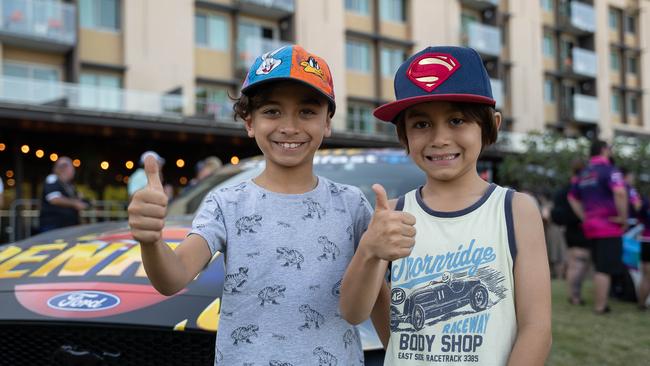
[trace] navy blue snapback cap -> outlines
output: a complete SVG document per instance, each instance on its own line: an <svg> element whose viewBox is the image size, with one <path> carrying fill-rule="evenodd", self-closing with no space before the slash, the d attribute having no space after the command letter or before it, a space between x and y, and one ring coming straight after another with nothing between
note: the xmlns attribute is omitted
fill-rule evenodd
<svg viewBox="0 0 650 366"><path fill-rule="evenodd" d="M448 46L429 47L408 58L399 68L395 75L394 86L396 101L385 104L374 110L374 116L383 121L393 122L399 113L411 106L421 103L433 101L467 102L485 104L494 107L496 103L493 96L489 77L478 52L471 48Z"/></svg>

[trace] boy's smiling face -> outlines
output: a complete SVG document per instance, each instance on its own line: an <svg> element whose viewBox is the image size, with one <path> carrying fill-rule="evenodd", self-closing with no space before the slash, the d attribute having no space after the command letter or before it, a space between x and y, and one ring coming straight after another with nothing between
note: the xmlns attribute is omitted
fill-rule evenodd
<svg viewBox="0 0 650 366"><path fill-rule="evenodd" d="M324 137L329 137L331 133L331 121L329 117L327 100L308 86L293 82L280 82L273 85L265 100L245 121L248 136L254 138L265 156L267 168L277 167L284 168L298 168L312 166L313 156L321 144Z"/></svg>
<svg viewBox="0 0 650 366"><path fill-rule="evenodd" d="M449 102L427 102L406 109L403 121L409 149L409 154L413 160L427 175L431 179L439 181L449 182L464 176L468 173L476 173L476 164L482 148L482 131L478 121L471 120ZM494 119L498 127L500 123L500 116L497 112Z"/></svg>

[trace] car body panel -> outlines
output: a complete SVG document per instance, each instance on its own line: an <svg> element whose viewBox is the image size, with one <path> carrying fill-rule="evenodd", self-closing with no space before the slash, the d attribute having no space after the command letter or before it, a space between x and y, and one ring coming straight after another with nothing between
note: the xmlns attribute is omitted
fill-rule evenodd
<svg viewBox="0 0 650 366"><path fill-rule="evenodd" d="M139 244L133 240L127 222L111 222L91 225L83 225L50 231L21 241L0 246L0 324L55 322L168 329L178 331L215 332L218 328L224 273L223 256L217 253L206 268L184 289L175 295L167 297L159 294L149 283L141 261ZM424 183L424 176L401 150L334 150L319 152L315 160L315 172L337 182L358 185L373 203L371 187L372 183L383 183L391 197L402 194ZM243 161L239 166L230 166L186 194L171 204L163 235L164 240L174 249L190 231L193 214L210 190L256 176L263 168L263 159L255 158ZM364 350L382 349L381 344L371 324L368 320L359 327Z"/></svg>

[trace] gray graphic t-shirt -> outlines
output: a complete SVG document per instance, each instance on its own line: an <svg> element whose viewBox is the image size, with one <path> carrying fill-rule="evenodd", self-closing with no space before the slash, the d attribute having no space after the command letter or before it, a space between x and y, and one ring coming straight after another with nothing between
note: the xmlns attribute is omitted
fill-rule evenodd
<svg viewBox="0 0 650 366"><path fill-rule="evenodd" d="M206 240L212 253L221 252L225 255L225 275L215 357L215 365L363 365L363 355L358 330L340 317L338 304L341 279L359 241L371 218L371 208L363 193L356 187L340 184L321 177L315 190L302 194L280 194L265 190L249 180L233 186L211 191L206 197L193 222L192 234L198 234Z"/></svg>

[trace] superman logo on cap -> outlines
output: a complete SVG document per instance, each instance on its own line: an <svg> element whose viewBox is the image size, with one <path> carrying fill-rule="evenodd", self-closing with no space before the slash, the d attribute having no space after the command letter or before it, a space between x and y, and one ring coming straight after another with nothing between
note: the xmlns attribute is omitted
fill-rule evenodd
<svg viewBox="0 0 650 366"><path fill-rule="evenodd" d="M413 61L409 66L406 72L408 77L413 83L427 92L431 92L447 80L460 66L459 62L452 56L448 54L432 53L428 53L422 55Z"/></svg>

